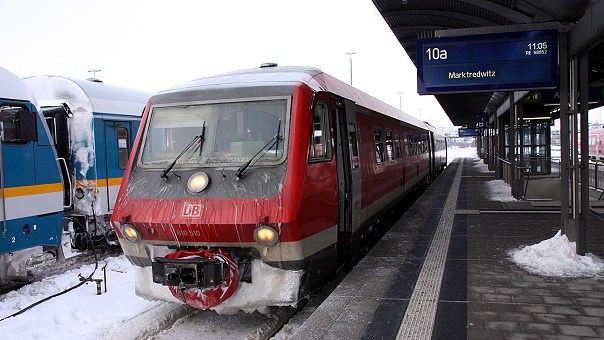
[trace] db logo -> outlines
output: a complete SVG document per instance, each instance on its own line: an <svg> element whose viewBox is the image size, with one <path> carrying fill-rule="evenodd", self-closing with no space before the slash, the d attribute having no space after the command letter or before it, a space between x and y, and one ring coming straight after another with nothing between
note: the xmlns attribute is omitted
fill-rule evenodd
<svg viewBox="0 0 604 340"><path fill-rule="evenodd" d="M201 216L202 204L198 204L184 203L181 215L183 217L199 217Z"/></svg>

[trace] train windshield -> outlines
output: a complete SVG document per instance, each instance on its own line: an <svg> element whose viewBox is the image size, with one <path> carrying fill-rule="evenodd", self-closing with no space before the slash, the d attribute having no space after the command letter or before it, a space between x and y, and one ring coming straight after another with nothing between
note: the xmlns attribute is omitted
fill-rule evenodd
<svg viewBox="0 0 604 340"><path fill-rule="evenodd" d="M140 164L145 167L164 167L172 162L186 149L178 159L176 166L237 166L246 162L278 135L285 137L286 125L286 116L289 106L288 99L276 99L220 103L156 107L152 110L149 126L146 133ZM285 142L274 144L258 162L258 164L276 164L284 158ZM202 135L205 123L204 142L186 148L196 137Z"/></svg>

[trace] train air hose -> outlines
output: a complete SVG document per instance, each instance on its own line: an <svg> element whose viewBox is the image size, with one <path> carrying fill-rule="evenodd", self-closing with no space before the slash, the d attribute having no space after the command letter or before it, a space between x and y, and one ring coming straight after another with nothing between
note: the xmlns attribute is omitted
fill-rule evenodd
<svg viewBox="0 0 604 340"><path fill-rule="evenodd" d="M236 261L224 250L219 248L208 250L201 250L179 251L166 255L166 258L175 259L192 256L197 256L212 260L218 260L227 264L228 268L224 278L221 284L216 286L202 289L198 288L190 288L182 290L181 288L174 286L170 286L169 288L173 296L182 301L193 308L205 310L221 303L233 295L238 288L239 278L238 266Z"/></svg>

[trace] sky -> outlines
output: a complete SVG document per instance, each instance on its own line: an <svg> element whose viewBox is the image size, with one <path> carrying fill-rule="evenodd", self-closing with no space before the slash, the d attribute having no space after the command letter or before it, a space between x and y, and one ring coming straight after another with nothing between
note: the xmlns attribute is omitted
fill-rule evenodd
<svg viewBox="0 0 604 340"><path fill-rule="evenodd" d="M85 79L94 75L88 70L101 69L95 76L109 84L156 92L195 79L225 72L256 67L265 62L275 62L282 66L312 66L350 84L350 61L352 57L352 84L359 89L409 114L438 126L453 126L433 96L418 96L416 89L416 69L371 0L288 1L278 0L255 0L208 1L190 0L164 1L152 0L102 1L60 0L48 1L26 0L0 0L0 10L4 13L0 33L3 49L0 55L0 66L22 77L37 75L57 75Z"/></svg>

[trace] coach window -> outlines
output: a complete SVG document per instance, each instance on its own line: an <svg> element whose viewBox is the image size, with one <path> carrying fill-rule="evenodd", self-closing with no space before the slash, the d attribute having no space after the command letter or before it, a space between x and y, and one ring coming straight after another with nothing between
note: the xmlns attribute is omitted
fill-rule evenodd
<svg viewBox="0 0 604 340"><path fill-rule="evenodd" d="M351 157L352 169L354 170L359 168L359 160L358 153L357 136L356 127L354 123L349 123L348 127L349 141L349 146Z"/></svg>
<svg viewBox="0 0 604 340"><path fill-rule="evenodd" d="M386 151L388 162L393 162L394 160L394 152L393 139L392 132L389 128L385 130L386 134Z"/></svg>
<svg viewBox="0 0 604 340"><path fill-rule="evenodd" d="M395 145L396 157L397 159L401 159L402 157L401 144L400 133L397 131L394 132Z"/></svg>
<svg viewBox="0 0 604 340"><path fill-rule="evenodd" d="M382 128L380 127L374 127L374 138L376 153L376 161L379 165L380 164L384 162L384 148L382 134Z"/></svg>
<svg viewBox="0 0 604 340"><path fill-rule="evenodd" d="M415 156L415 144L414 137L413 135L409 135L409 155L411 156Z"/></svg>
<svg viewBox="0 0 604 340"><path fill-rule="evenodd" d="M125 170L128 159L128 130L120 126L117 130L117 139L118 161L118 167Z"/></svg>
<svg viewBox="0 0 604 340"><path fill-rule="evenodd" d="M29 143L27 142L37 140L36 131L36 123L34 113L18 107L4 106L0 108L0 130L2 141L7 143L24 144Z"/></svg>
<svg viewBox="0 0 604 340"><path fill-rule="evenodd" d="M403 138L403 144L405 148L405 158L409 158L410 156L410 150L409 139L409 135L406 133L404 133Z"/></svg>
<svg viewBox="0 0 604 340"><path fill-rule="evenodd" d="M331 144L329 118L327 103L324 101L318 101L315 105L313 116L313 125L309 153L309 160L312 162L331 160Z"/></svg>

